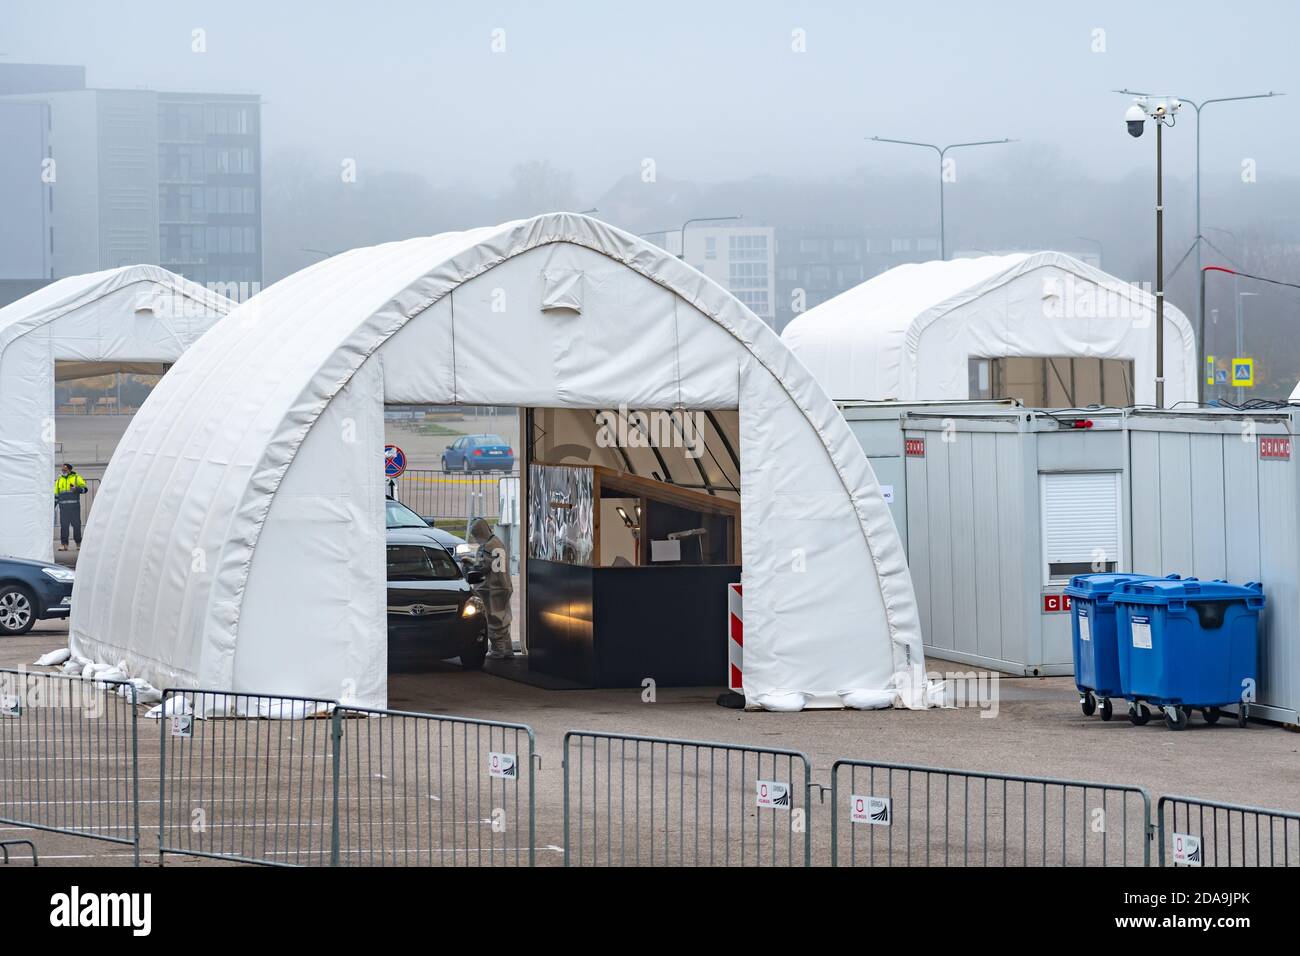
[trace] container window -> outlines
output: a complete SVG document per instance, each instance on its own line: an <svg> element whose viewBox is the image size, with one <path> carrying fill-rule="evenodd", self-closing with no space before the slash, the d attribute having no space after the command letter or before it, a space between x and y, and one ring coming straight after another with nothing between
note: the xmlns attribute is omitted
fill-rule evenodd
<svg viewBox="0 0 1300 956"><path fill-rule="evenodd" d="M1116 472L1050 473L1040 475L1044 585L1064 584L1075 574L1117 571L1122 561L1120 475Z"/></svg>
<svg viewBox="0 0 1300 956"><path fill-rule="evenodd" d="M1015 398L1030 407L1057 408L1079 408L1094 404L1123 408L1133 403L1133 363L1129 360L1071 357L1038 357L1021 356L1017 357L972 357L968 359L968 398L973 399L992 399Z"/></svg>

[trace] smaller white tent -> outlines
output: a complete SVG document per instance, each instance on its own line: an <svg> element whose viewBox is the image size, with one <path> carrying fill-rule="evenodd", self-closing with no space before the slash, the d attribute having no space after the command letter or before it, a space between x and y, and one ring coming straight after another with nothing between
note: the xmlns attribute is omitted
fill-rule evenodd
<svg viewBox="0 0 1300 956"><path fill-rule="evenodd" d="M52 557L53 487L56 466L55 401L56 366L58 379L77 378L116 371L161 372L236 304L162 268L148 265L135 265L58 280L0 309L0 554L48 561Z"/></svg>
<svg viewBox="0 0 1300 956"><path fill-rule="evenodd" d="M796 317L781 334L785 342L834 400L953 400L969 398L968 362L971 358L1058 357L1132 360L1136 404L1155 403L1154 296L1140 288L1056 251L908 264L891 269ZM1196 399L1197 350L1193 330L1185 315L1165 302L1165 404Z"/></svg>

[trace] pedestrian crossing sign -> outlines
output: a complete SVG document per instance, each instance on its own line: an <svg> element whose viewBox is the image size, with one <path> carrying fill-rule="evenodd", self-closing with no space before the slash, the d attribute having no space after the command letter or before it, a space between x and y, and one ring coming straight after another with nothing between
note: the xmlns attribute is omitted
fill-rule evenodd
<svg viewBox="0 0 1300 956"><path fill-rule="evenodd" d="M1253 365L1253 358L1233 358L1232 363L1232 385L1236 387L1249 388L1254 386Z"/></svg>
<svg viewBox="0 0 1300 956"><path fill-rule="evenodd" d="M1212 384L1224 385L1229 385L1228 370L1226 369L1217 369L1215 375L1215 382Z"/></svg>

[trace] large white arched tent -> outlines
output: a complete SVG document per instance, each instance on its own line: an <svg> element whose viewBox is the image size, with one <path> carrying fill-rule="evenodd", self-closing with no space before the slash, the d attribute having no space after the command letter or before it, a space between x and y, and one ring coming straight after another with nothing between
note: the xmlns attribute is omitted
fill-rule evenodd
<svg viewBox="0 0 1300 956"><path fill-rule="evenodd" d="M235 304L230 301L157 266L135 265L61 279L0 309L0 554L43 560L52 558L52 521L57 437L54 430L55 382L118 371L156 372L173 362Z"/></svg>
<svg viewBox="0 0 1300 956"><path fill-rule="evenodd" d="M1057 251L901 264L797 316L782 333L783 340L835 400L953 400L970 398L969 358L1068 357L1131 360L1136 404L1155 403L1154 295ZM1165 403L1196 400L1197 353L1194 332L1185 315L1165 302Z"/></svg>
<svg viewBox="0 0 1300 956"><path fill-rule="evenodd" d="M586 216L554 214L504 225L352 250L282 280L242 305L180 360L139 412L105 475L81 557L71 627L72 651L88 660L117 663L153 684L323 695L382 705L386 698L385 578L382 457L384 402L586 408L738 409L740 425L746 696L752 706L843 706L846 695L878 694L900 706L924 707L923 660L915 597L899 538L870 467L833 403L762 321L705 276L655 246Z"/></svg>

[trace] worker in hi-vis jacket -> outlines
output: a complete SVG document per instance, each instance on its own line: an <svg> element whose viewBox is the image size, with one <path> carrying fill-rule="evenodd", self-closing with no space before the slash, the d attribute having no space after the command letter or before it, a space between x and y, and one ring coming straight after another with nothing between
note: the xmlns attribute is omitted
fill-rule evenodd
<svg viewBox="0 0 1300 956"><path fill-rule="evenodd" d="M68 548L70 528L75 545L80 548L82 537L81 510L80 496L87 493L87 485L71 464L63 463L62 472L55 482L55 499L60 515L60 550L65 552Z"/></svg>

